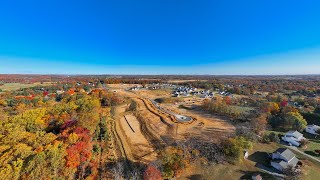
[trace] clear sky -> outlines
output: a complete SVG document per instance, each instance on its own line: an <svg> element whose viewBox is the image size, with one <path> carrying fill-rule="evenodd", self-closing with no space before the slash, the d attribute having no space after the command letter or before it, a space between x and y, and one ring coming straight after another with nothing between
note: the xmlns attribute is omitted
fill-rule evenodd
<svg viewBox="0 0 320 180"><path fill-rule="evenodd" d="M320 74L320 0L269 0L265 1L251 0L112 0L9 0L0 2L0 73L26 73L37 74L41 73L60 74L229 74Z"/></svg>

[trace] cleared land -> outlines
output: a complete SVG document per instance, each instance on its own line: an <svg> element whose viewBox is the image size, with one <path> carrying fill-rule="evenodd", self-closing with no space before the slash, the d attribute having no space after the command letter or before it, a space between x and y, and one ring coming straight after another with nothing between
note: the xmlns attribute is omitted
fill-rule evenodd
<svg viewBox="0 0 320 180"><path fill-rule="evenodd" d="M155 147L163 145L170 145L176 141L184 140L190 137L195 137L195 136L204 140L213 141L219 141L222 137L227 136L235 131L235 128L227 119L202 112L178 108L177 105L171 104L163 104L162 107L172 112L183 115L192 117L197 120L187 123L178 123L172 115L158 109L154 105L148 98L153 99L158 98L160 94L164 97L170 97L170 94L168 90L148 90L129 92L122 89L122 91L119 86L113 86L113 88L117 88L119 94L130 98L136 102L138 106L137 112L140 116L137 121L133 120L133 125L129 122L132 127L137 126L139 122L141 127L145 127L141 131L142 136L131 136L133 132L132 130L125 121L124 117L121 117L122 126L127 128L125 133L131 133L131 135L127 135L128 138L133 138L137 141L144 141L143 136ZM154 141L157 141L159 144L155 146ZM127 118L132 119L132 115ZM152 138L148 138L151 134ZM144 143L147 148L147 143ZM142 139L136 139L136 137Z"/></svg>
<svg viewBox="0 0 320 180"><path fill-rule="evenodd" d="M157 150L170 145L177 141L182 141L190 137L196 137L205 141L218 142L221 138L226 137L235 132L235 126L231 124L230 120L226 118L206 113L194 107L201 105L203 98L193 97L180 98L178 102L172 100L160 103L161 109L158 108L150 101L159 98L171 98L171 90L149 90L127 91L124 89L131 86L122 87L116 85L118 95L128 97L137 103L137 110L135 114L131 113L125 115L126 119L122 116L119 121L122 128L121 133L127 143L124 147L129 149L130 155L135 161L140 161L144 163L152 162L157 156ZM258 172L266 179L273 179L273 177L267 173L261 171L257 166L258 163L268 166L269 160L262 158L268 156L254 156L258 153L268 154L274 151L282 145L273 143L269 144L264 144L256 143L250 153L250 158L234 165L226 164L221 164L205 167L200 164L196 164L185 170L184 175L178 179L191 179L201 175L203 179L225 179L250 179L253 173ZM303 157L297 154L299 159L303 161L304 165L302 178L307 179L319 179L318 171L320 170L318 165L314 162ZM171 115L162 110L162 108L177 114L193 117L195 121L188 123L177 123Z"/></svg>
<svg viewBox="0 0 320 180"><path fill-rule="evenodd" d="M131 148L131 152L133 157L135 161L138 161L144 163L148 163L153 161L156 160L157 154L152 146L145 136L144 136L142 130L141 132L140 124L136 117L130 114L123 116L120 120L120 124L123 129L123 132Z"/></svg>

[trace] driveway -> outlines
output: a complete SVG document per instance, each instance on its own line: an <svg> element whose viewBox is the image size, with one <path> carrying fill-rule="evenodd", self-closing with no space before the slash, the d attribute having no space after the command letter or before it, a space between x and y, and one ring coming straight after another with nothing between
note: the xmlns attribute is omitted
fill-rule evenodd
<svg viewBox="0 0 320 180"><path fill-rule="evenodd" d="M271 168L265 166L260 163L257 163L256 166L258 168L262 171L271 175L279 177L284 178L285 176L286 175L275 172L275 169Z"/></svg>

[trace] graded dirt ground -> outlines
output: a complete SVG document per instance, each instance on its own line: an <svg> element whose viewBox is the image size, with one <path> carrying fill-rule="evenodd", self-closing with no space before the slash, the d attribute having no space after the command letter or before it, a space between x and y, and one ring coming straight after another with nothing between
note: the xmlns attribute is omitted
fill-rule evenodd
<svg viewBox="0 0 320 180"><path fill-rule="evenodd" d="M139 122L135 116L131 114L128 114L123 116L120 120L120 124L123 129L123 132L126 138L128 144L130 145L131 149L132 156L134 159L134 161L138 161L141 163L148 163L153 161L157 159L157 154L154 149L150 143L143 134L140 127L140 123Z"/></svg>
<svg viewBox="0 0 320 180"><path fill-rule="evenodd" d="M180 140L185 138L197 136L198 137L205 140L218 140L223 137L227 136L235 131L235 128L230 122L227 118L221 117L206 113L202 111L190 110L179 108L179 105L183 104L190 107L191 105L195 105L200 106L204 98L195 97L187 97L183 98L183 102L170 104L161 104L161 108L162 107L171 111L175 113L187 116L190 116L196 119L195 123L179 125L176 124L173 131L176 139ZM147 98L154 99L162 97L171 97L171 90L142 90L134 92L134 93Z"/></svg>
<svg viewBox="0 0 320 180"><path fill-rule="evenodd" d="M196 136L204 140L219 140L223 137L227 136L235 131L235 127L232 125L228 119L199 111L182 109L183 108L178 108L178 105L172 104L162 104L161 106L169 110L178 114L194 117L196 121L190 124L181 124L173 122L167 117L163 117L163 114L160 114L158 108L150 111L150 107L146 107L145 102L141 99L146 97L152 99L159 97L158 94L163 94L163 97L168 97L169 92L166 90L146 90L130 92L121 90L117 92L124 96L130 97L137 102L139 111L145 118L146 122L149 126L152 133L156 134L156 136L162 138L160 139L168 144L175 140L182 140L187 138Z"/></svg>

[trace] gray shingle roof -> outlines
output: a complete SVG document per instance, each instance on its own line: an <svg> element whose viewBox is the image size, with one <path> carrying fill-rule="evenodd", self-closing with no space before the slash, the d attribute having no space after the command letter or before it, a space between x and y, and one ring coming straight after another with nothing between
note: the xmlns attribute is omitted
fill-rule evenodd
<svg viewBox="0 0 320 180"><path fill-rule="evenodd" d="M295 158L295 154L290 150L286 148L280 148L276 150L275 153L278 153L285 158L286 161L288 161L292 159L294 156Z"/></svg>
<svg viewBox="0 0 320 180"><path fill-rule="evenodd" d="M288 132L287 133L287 134L291 134L295 137L299 137L304 135L297 131L290 131Z"/></svg>
<svg viewBox="0 0 320 180"><path fill-rule="evenodd" d="M287 162L282 160L274 160L273 162L277 163L284 169L288 168L290 166L295 167L299 161L295 156L291 161Z"/></svg>

